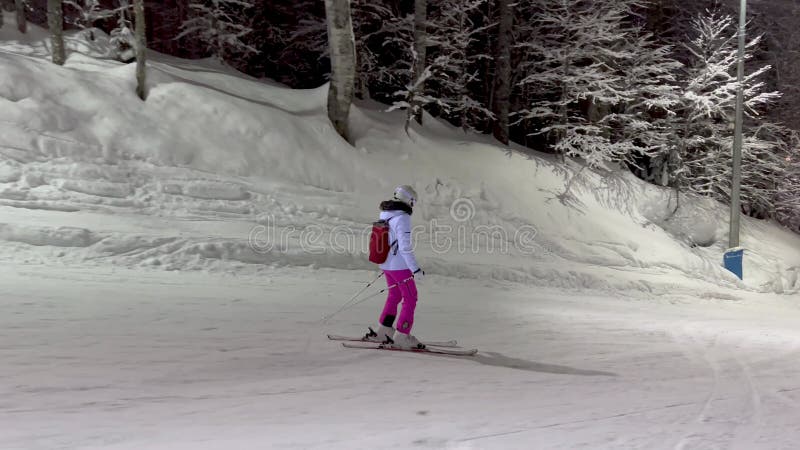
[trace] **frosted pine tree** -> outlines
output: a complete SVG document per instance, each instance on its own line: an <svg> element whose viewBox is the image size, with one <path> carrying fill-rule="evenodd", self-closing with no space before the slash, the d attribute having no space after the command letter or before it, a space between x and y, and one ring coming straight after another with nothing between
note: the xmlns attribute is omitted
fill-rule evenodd
<svg viewBox="0 0 800 450"><path fill-rule="evenodd" d="M675 140L680 156L679 164L674 166L672 176L676 178L675 185L696 193L728 202L731 182L731 158L736 94L737 32L732 17L711 13L698 17L693 23L696 35L687 45L690 56L682 82L681 103L678 108L678 117L673 121ZM771 67L762 66L746 74L744 81L744 109L746 120L744 125L742 202L745 208L751 211L770 210L776 187L768 178L780 177L786 167L779 154L784 145L776 127L763 120L759 113L781 95L776 92L764 92L765 85L761 78ZM747 43L745 60L750 60L761 38L756 38Z"/></svg>
<svg viewBox="0 0 800 450"><path fill-rule="evenodd" d="M626 86L624 74L614 68L610 61L630 59L634 56L624 43L630 37L630 8L637 2L630 0L529 0L525 5L525 16L531 18L529 26L533 28L526 42L518 44L526 56L520 67L527 75L519 83L519 88L536 100L518 113L519 119L538 124L535 133L547 135L556 153L583 158L591 167L610 161L624 161L636 150L628 140L612 141L612 125L607 118L611 111L633 100L637 94L634 87Z"/></svg>
<svg viewBox="0 0 800 450"><path fill-rule="evenodd" d="M210 52L223 61L249 54L258 53L257 49L246 41L246 37L253 32L250 22L250 12L255 5L253 0L193 0L189 2L190 18L183 23L182 32L175 38L192 37L198 40Z"/></svg>

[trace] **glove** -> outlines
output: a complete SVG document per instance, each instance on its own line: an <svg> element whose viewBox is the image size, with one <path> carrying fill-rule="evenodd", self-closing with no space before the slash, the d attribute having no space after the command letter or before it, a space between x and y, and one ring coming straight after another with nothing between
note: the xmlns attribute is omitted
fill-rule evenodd
<svg viewBox="0 0 800 450"><path fill-rule="evenodd" d="M425 272L420 268L419 268L413 273L413 277L416 284L421 284L423 281L425 276Z"/></svg>

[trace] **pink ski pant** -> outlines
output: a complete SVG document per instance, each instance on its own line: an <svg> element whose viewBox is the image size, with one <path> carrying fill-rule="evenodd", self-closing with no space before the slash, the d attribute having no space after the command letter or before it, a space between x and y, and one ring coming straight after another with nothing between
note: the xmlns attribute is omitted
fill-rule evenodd
<svg viewBox="0 0 800 450"><path fill-rule="evenodd" d="M407 269L403 270L385 270L384 273L388 286L396 285L389 290L387 299L384 308L380 317L380 323L385 325L386 316L397 317L398 307L402 301L402 309L397 321L396 329L400 332L405 334L409 334L413 325L414 319L414 314L417 302L417 291L412 272Z"/></svg>

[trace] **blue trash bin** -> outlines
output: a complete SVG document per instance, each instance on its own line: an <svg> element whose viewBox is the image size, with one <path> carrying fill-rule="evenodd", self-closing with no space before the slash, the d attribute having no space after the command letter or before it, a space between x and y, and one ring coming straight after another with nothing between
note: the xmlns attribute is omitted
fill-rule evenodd
<svg viewBox="0 0 800 450"><path fill-rule="evenodd" d="M731 249L725 252L724 257L724 267L731 272L735 274L738 278L743 279L743 259L744 249L738 248L736 249Z"/></svg>

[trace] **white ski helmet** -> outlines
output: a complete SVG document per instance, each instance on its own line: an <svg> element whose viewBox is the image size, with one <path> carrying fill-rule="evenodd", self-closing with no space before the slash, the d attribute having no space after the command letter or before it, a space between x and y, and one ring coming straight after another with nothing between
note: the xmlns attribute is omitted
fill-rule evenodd
<svg viewBox="0 0 800 450"><path fill-rule="evenodd" d="M393 199L404 203L413 208L417 200L417 194L415 190L411 186L407 185L400 185L395 188L393 196Z"/></svg>

